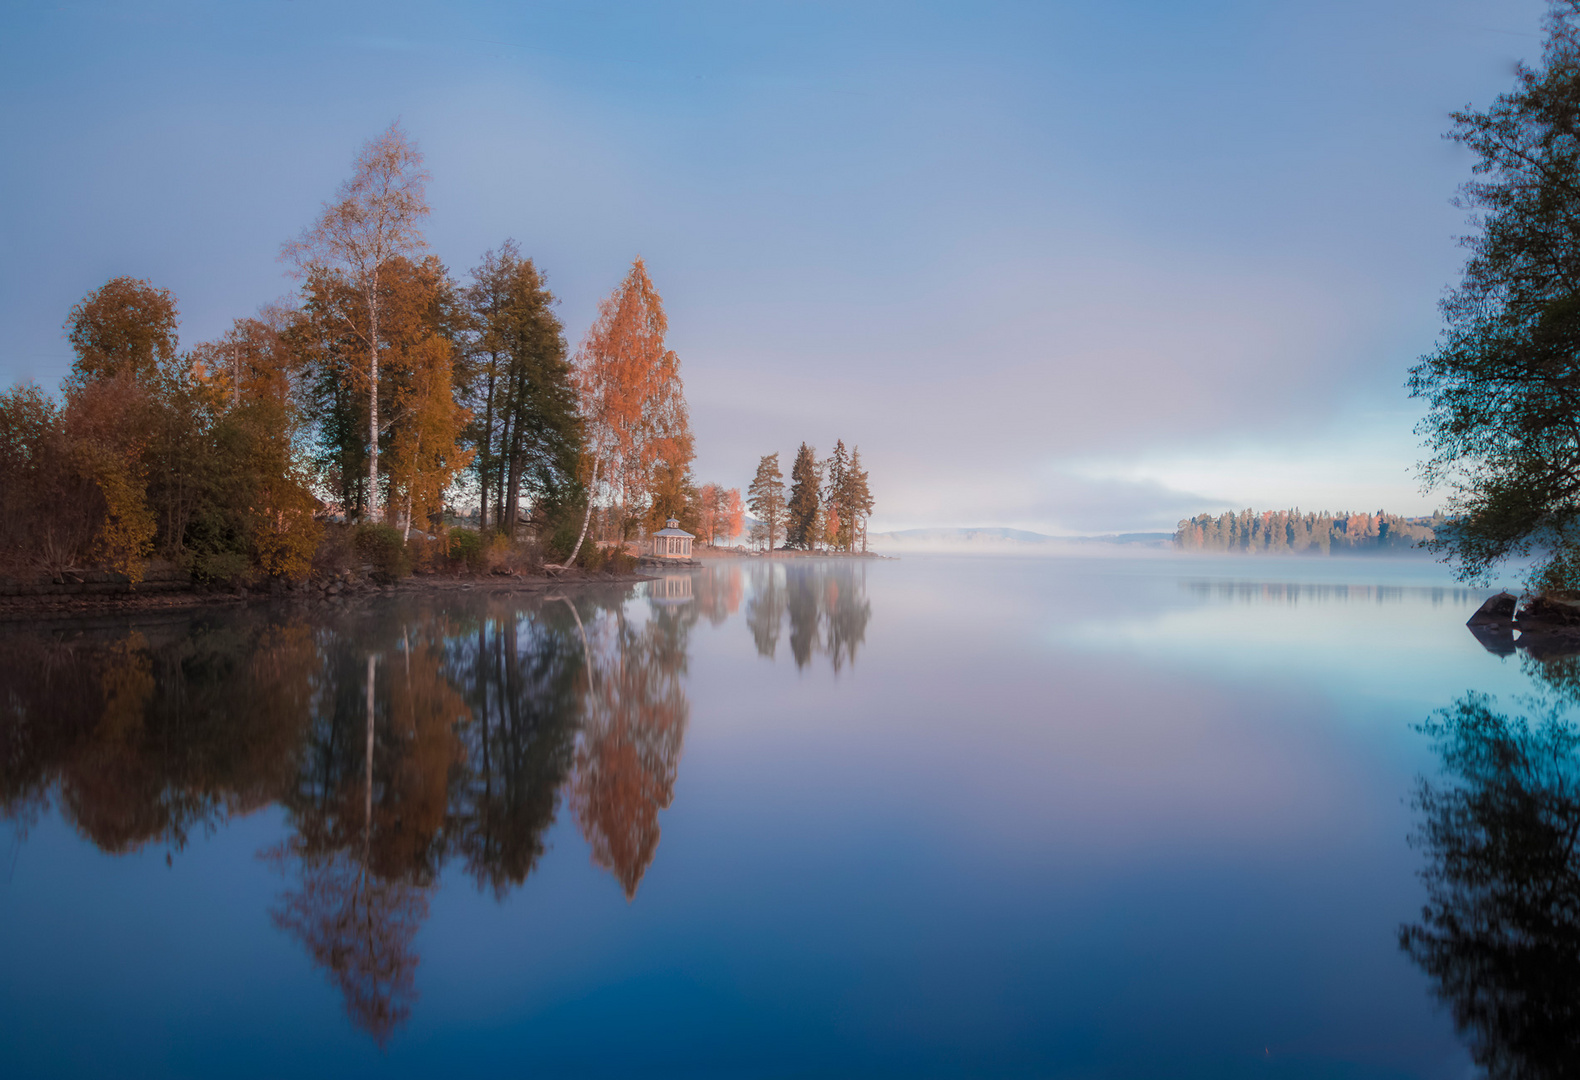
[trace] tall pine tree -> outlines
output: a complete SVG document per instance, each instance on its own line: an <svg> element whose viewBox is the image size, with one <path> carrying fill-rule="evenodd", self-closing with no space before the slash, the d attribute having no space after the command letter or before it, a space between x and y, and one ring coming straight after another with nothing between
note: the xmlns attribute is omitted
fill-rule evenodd
<svg viewBox="0 0 1580 1080"><path fill-rule="evenodd" d="M784 527L785 504L783 477L777 453L761 457L756 475L748 490L748 505L758 522L753 534L760 533L770 554Z"/></svg>
<svg viewBox="0 0 1580 1080"><path fill-rule="evenodd" d="M815 543L820 504L819 483L819 470L812 447L802 441L791 471L791 490L786 512L785 547L809 550Z"/></svg>

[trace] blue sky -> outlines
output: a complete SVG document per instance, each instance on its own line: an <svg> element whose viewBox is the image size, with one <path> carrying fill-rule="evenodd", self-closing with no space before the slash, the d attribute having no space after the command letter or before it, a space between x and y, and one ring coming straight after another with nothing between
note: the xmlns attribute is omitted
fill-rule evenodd
<svg viewBox="0 0 1580 1080"><path fill-rule="evenodd" d="M1463 215L1448 203L1471 161L1441 136L1455 107L1485 104L1510 85L1514 62L1539 55L1542 4L1533 0L1372 0L1368 2L722 3L236 3L6 3L0 40L0 315L7 330L0 379L56 384L71 360L60 326L73 302L114 274L147 277L177 293L189 345L292 288L275 256L333 192L361 143L399 116L428 157L432 248L460 276L485 249L513 236L550 276L573 345L635 254L643 255L666 301L698 436L697 478L745 486L761 453L859 443L879 500L874 526L1006 525L1059 533L1168 528L1183 514L1237 505L1430 510L1413 479L1415 410L1401 387L1407 370L1438 333L1437 298L1458 273Z"/></svg>

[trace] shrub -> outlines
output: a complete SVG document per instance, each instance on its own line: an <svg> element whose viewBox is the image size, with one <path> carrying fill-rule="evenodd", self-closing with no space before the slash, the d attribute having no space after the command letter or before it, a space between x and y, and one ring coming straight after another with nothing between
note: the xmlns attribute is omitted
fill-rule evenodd
<svg viewBox="0 0 1580 1080"><path fill-rule="evenodd" d="M410 556L399 529L384 524L370 523L361 523L355 529L355 550L367 563L371 564L374 578L380 582L389 583L409 575L412 569Z"/></svg>
<svg viewBox="0 0 1580 1080"><path fill-rule="evenodd" d="M451 564L464 567L470 573L482 573L487 567L489 551L489 546L482 535L476 531L457 527L449 532L447 556Z"/></svg>
<svg viewBox="0 0 1580 1080"><path fill-rule="evenodd" d="M245 552L225 550L193 552L188 559L189 569L195 579L205 584L226 587L232 587L246 583L251 576L252 561Z"/></svg>
<svg viewBox="0 0 1580 1080"><path fill-rule="evenodd" d="M327 522L323 524L321 537L312 559L312 575L324 578L333 577L354 567L358 562L355 544L355 528L339 523Z"/></svg>
<svg viewBox="0 0 1580 1080"><path fill-rule="evenodd" d="M630 554L622 547L608 549L605 554L603 569L606 573L617 574L628 574L634 572L638 564L637 557Z"/></svg>
<svg viewBox="0 0 1580 1080"><path fill-rule="evenodd" d="M575 565L589 572L596 572L603 568L606 558L605 550L590 540L584 542L577 556Z"/></svg>

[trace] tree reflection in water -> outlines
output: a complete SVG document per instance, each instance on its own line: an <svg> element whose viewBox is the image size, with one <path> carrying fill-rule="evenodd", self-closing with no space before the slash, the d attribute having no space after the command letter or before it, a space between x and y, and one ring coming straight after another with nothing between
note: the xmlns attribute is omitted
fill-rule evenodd
<svg viewBox="0 0 1580 1080"><path fill-rule="evenodd" d="M276 925L297 937L343 992L349 1015L382 1044L409 1015L417 960L412 945L444 856L449 774L459 762L461 745L454 731L468 720L467 704L443 676L442 648L448 625L442 618L418 621L419 637L414 640L410 626L381 623L359 626L357 633L324 635L318 692L295 780L283 799L294 834L267 856L299 885L283 894L270 914ZM383 664L363 649L382 643Z"/></svg>
<svg viewBox="0 0 1580 1080"><path fill-rule="evenodd" d="M1419 922L1400 929L1401 946L1432 979L1470 1045L1475 1060L1492 1078L1553 1078L1580 1075L1580 758L1580 732L1571 714L1578 680L1574 658L1545 664L1527 658L1526 666L1552 693L1530 703L1530 716L1500 712L1490 697L1468 694L1421 726L1434 742L1443 767L1439 779L1420 781L1415 800L1418 819L1413 841L1428 857L1422 875L1429 897Z"/></svg>
<svg viewBox="0 0 1580 1080"><path fill-rule="evenodd" d="M749 566L752 588L746 611L746 621L760 655L774 659L784 624L788 616L790 652L798 669L805 669L816 655L826 656L836 675L848 664L854 664L858 647L863 644L872 609L865 595L866 564L855 560L788 559L753 561Z"/></svg>
<svg viewBox="0 0 1580 1080"><path fill-rule="evenodd" d="M631 898L657 852L659 812L671 803L689 708L684 691L688 634L700 614L724 618L740 604L739 578L700 591L700 603L653 607L646 620L627 618L627 587L524 608L518 601L462 599L432 607L379 603L333 619L251 612L169 619L135 630L6 635L0 643L0 810L22 829L55 801L78 831L107 853L128 853L159 842L178 852L194 829L216 829L234 816L275 802L285 809L289 835L262 855L288 880L270 915L329 974L354 1022L383 1043L407 1020L417 995L415 940L445 862L456 859L479 888L503 901L536 867L564 797L595 859Z"/></svg>
<svg viewBox="0 0 1580 1080"><path fill-rule="evenodd" d="M688 636L699 615L698 604L652 601L648 619L639 627L633 626L622 607L605 610L589 627L568 599L578 623L586 654L583 722L570 789L574 814L596 865L611 872L630 901L655 856L660 836L658 813L670 806L690 707L681 684L686 673Z"/></svg>
<svg viewBox="0 0 1580 1080"><path fill-rule="evenodd" d="M502 900L528 879L543 852L564 798L596 864L610 872L630 900L657 856L661 812L672 804L690 709L685 690L691 631L704 619L717 626L739 610L746 591L742 564L709 566L631 610L632 589L621 587L530 604L511 598L377 601L333 616L270 608L143 619L135 630L86 624L0 635L0 814L23 830L54 803L78 832L108 854L128 853L161 843L171 858L193 834L270 804L283 807L289 833L262 855L287 881L270 914L340 989L352 1020L382 1044L405 1022L417 997L415 940L446 862L457 861L480 889ZM797 665L824 654L836 670L856 657L869 614L859 565L830 563L810 566L753 565L747 620L760 648L771 656L786 614Z"/></svg>

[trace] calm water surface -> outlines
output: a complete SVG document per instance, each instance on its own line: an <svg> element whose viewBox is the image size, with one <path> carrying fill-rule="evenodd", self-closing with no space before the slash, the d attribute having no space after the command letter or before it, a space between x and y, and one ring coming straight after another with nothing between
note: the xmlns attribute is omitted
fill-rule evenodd
<svg viewBox="0 0 1580 1080"><path fill-rule="evenodd" d="M1465 1077L1477 1056L1499 1075L1568 1076L1580 1015L1575 891L1573 746L1551 714L1579 682L1567 664L1485 649L1462 625L1484 594L1457 587L1432 563L1176 558L1019 560L935 557L886 562L739 560L637 586L530 599L469 593L372 599L329 612L283 607L7 629L0 640L0 1072L9 1077L375 1075L694 1076Z"/></svg>

